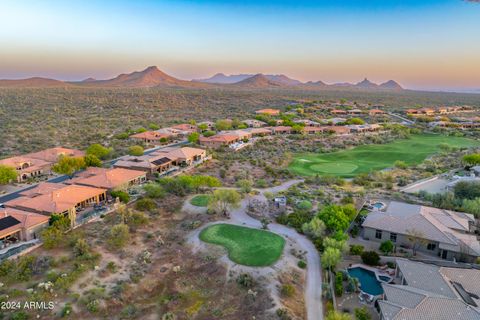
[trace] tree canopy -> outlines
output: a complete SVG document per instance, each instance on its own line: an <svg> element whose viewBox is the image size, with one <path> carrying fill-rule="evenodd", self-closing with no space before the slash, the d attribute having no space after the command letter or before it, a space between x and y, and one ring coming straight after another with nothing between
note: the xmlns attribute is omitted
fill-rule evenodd
<svg viewBox="0 0 480 320"><path fill-rule="evenodd" d="M102 166L102 162L99 158L94 155L90 154L88 154L84 157L85 165L88 167L100 167Z"/></svg>
<svg viewBox="0 0 480 320"><path fill-rule="evenodd" d="M353 205L349 204L344 206L332 205L325 206L317 215L325 224L327 228L333 233L340 231L344 232L348 228L350 221L354 218L355 214L355 209Z"/></svg>
<svg viewBox="0 0 480 320"><path fill-rule="evenodd" d="M15 168L3 165L0 165L0 185L9 183L12 181L16 180L17 176L17 172L16 172Z"/></svg>
<svg viewBox="0 0 480 320"><path fill-rule="evenodd" d="M471 200L480 197L480 182L466 181L459 181L454 187L454 191L455 197L462 199L469 199Z"/></svg>
<svg viewBox="0 0 480 320"><path fill-rule="evenodd" d="M56 164L52 166L52 171L57 172L55 173L71 176L77 171L86 167L86 163L84 157L77 157L61 156L59 160Z"/></svg>
<svg viewBox="0 0 480 320"><path fill-rule="evenodd" d="M134 146L130 146L128 150L128 154L132 156L142 156L144 153L144 148L142 146L136 145L132 145Z"/></svg>
<svg viewBox="0 0 480 320"><path fill-rule="evenodd" d="M188 137L188 141L191 143L197 143L199 139L200 135L198 132L195 132L191 133Z"/></svg>
<svg viewBox="0 0 480 320"><path fill-rule="evenodd" d="M464 156L462 159L464 163L471 166L480 165L480 153L472 153L474 154L469 154Z"/></svg>
<svg viewBox="0 0 480 320"><path fill-rule="evenodd" d="M221 213L227 215L230 210L239 207L241 199L240 194L236 190L230 189L218 189L213 192L211 199L210 197L209 205L209 209L214 212Z"/></svg>
<svg viewBox="0 0 480 320"><path fill-rule="evenodd" d="M111 148L107 148L99 144L91 144L86 150L86 154L89 155L94 155L98 158L102 160L103 160L107 159L110 154L111 154L113 150Z"/></svg>
<svg viewBox="0 0 480 320"><path fill-rule="evenodd" d="M321 260L323 268L333 270L338 264L341 260L342 258L340 250L336 248L332 247L327 247L329 248L326 248L321 257Z"/></svg>

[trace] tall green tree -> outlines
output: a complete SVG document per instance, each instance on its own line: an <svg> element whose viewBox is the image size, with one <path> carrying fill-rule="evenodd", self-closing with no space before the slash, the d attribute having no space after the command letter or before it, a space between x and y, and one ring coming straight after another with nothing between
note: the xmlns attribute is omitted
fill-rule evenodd
<svg viewBox="0 0 480 320"><path fill-rule="evenodd" d="M387 241L382 242L379 247L379 250L385 254L386 255L387 255L393 252L394 248L394 244L391 240L387 240Z"/></svg>
<svg viewBox="0 0 480 320"><path fill-rule="evenodd" d="M317 217L314 217L311 221L302 225L302 229L303 233L313 239L319 238L323 236L325 232L326 227L323 221Z"/></svg>
<svg viewBox="0 0 480 320"><path fill-rule="evenodd" d="M0 165L0 185L7 184L11 182L11 181L15 181L17 178L17 173L15 169L15 168L3 165Z"/></svg>
<svg viewBox="0 0 480 320"><path fill-rule="evenodd" d="M239 193L235 190L231 189L218 189L213 192L213 194L210 199L209 204L209 209L214 212L221 213L227 216L231 209L238 208L240 205L241 197Z"/></svg>
<svg viewBox="0 0 480 320"><path fill-rule="evenodd" d="M228 130L232 128L232 122L227 120L217 120L215 124L215 127L217 131L219 131Z"/></svg>
<svg viewBox="0 0 480 320"><path fill-rule="evenodd" d="M340 262L342 258L341 251L338 249L333 247L329 247L327 248L326 248L321 257L322 267L327 270L333 271Z"/></svg>
<svg viewBox="0 0 480 320"><path fill-rule="evenodd" d="M99 158L94 155L90 154L88 154L84 157L85 165L88 167L100 167L102 166L102 162Z"/></svg>
<svg viewBox="0 0 480 320"><path fill-rule="evenodd" d="M191 143L197 143L199 139L200 135L198 132L195 132L191 133L188 137L188 141Z"/></svg>
<svg viewBox="0 0 480 320"><path fill-rule="evenodd" d="M246 194L251 192L252 190L253 184L251 180L246 179L242 179L236 182L236 186L238 187L241 193L245 193Z"/></svg>
<svg viewBox="0 0 480 320"><path fill-rule="evenodd" d="M57 172L55 173L71 176L77 171L86 167L86 165L84 157L76 157L62 156L56 164L52 166L52 171Z"/></svg>
<svg viewBox="0 0 480 320"><path fill-rule="evenodd" d="M128 154L132 156L142 156L144 153L144 149L143 147L138 145L133 145L135 146L130 146L128 150Z"/></svg>
<svg viewBox="0 0 480 320"><path fill-rule="evenodd" d="M104 160L108 158L112 152L113 151L111 148L107 148L99 144L91 144L86 150L86 154L89 155L94 155L98 158L102 160Z"/></svg>

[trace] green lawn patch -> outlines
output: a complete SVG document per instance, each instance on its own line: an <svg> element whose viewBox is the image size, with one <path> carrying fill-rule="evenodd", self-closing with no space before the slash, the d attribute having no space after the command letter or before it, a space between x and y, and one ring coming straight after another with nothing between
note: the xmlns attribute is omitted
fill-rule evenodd
<svg viewBox="0 0 480 320"><path fill-rule="evenodd" d="M285 243L285 240L280 236L268 231L262 230L227 224L218 224L205 228L200 234L200 239L205 242L221 245L227 249L230 260L238 264L249 266L269 266L276 262L282 254Z"/></svg>
<svg viewBox="0 0 480 320"><path fill-rule="evenodd" d="M365 145L349 149L331 153L307 154L297 154L289 167L291 171L297 174L305 176L320 175L330 175L348 178L354 177L358 174L381 170L389 167L393 167L395 161L399 160L403 161L409 165L418 164L422 162L431 155L440 151L440 145L445 143L453 147L469 147L480 146L480 142L475 140L466 138L432 134L412 135L410 139L401 139L390 143L379 145Z"/></svg>
<svg viewBox="0 0 480 320"><path fill-rule="evenodd" d="M210 197L210 195L203 194L201 195L197 195L193 197L190 201L191 204L195 206L202 207L207 207Z"/></svg>

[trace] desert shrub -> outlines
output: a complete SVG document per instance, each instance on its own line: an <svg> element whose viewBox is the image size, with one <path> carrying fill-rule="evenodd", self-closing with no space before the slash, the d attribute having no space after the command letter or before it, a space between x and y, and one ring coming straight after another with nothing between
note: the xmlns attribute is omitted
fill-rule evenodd
<svg viewBox="0 0 480 320"><path fill-rule="evenodd" d="M145 191L145 193L147 197L155 199L162 198L165 196L165 191L162 187L161 185L154 183L148 183L143 187Z"/></svg>
<svg viewBox="0 0 480 320"><path fill-rule="evenodd" d="M119 198L120 201L124 203L128 203L130 199L130 197L128 193L124 191L118 190L114 190L110 193L113 198Z"/></svg>
<svg viewBox="0 0 480 320"><path fill-rule="evenodd" d="M361 307L363 308L355 308L354 312L356 320L371 320L372 318L369 312L366 307Z"/></svg>
<svg viewBox="0 0 480 320"><path fill-rule="evenodd" d="M362 245L357 245L353 244L355 245L350 245L350 255L360 255L362 254L364 250L364 246Z"/></svg>
<svg viewBox="0 0 480 320"><path fill-rule="evenodd" d="M5 277L5 276L13 274L14 271L16 266L14 261L12 260L5 260L0 263L0 277Z"/></svg>
<svg viewBox="0 0 480 320"><path fill-rule="evenodd" d="M256 179L255 186L258 188L266 188L268 185L265 179L258 179L257 181Z"/></svg>
<svg viewBox="0 0 480 320"><path fill-rule="evenodd" d="M281 295L285 297L292 297L295 293L295 287L293 285L289 284L285 284L281 286Z"/></svg>
<svg viewBox="0 0 480 320"><path fill-rule="evenodd" d="M361 254L361 258L363 262L364 263L371 266L375 266L379 264L380 258L380 257L377 252L373 251L366 251Z"/></svg>
<svg viewBox="0 0 480 320"><path fill-rule="evenodd" d="M83 258L88 259L91 253L91 249L86 240L82 239L78 239L73 249L73 253L75 257L79 258Z"/></svg>
<svg viewBox="0 0 480 320"><path fill-rule="evenodd" d="M128 150L128 154L132 156L142 156L144 153L144 149L143 147L138 145L133 145L135 146L130 146Z"/></svg>
<svg viewBox="0 0 480 320"><path fill-rule="evenodd" d="M394 244L391 240L387 240L387 241L382 242L379 247L379 250L385 254L386 255L390 254L394 249Z"/></svg>
<svg viewBox="0 0 480 320"><path fill-rule="evenodd" d="M284 308L280 308L282 309L277 309L276 312L277 317L281 320L290 320L292 319L288 312L288 310Z"/></svg>
<svg viewBox="0 0 480 320"><path fill-rule="evenodd" d="M127 225L123 224L118 224L114 226L113 226L110 233L108 240L109 245L114 248L117 249L121 248L121 247L125 246L130 239L130 235L129 228Z"/></svg>
<svg viewBox="0 0 480 320"><path fill-rule="evenodd" d="M297 208L300 210L304 210L308 211L312 209L313 206L311 202L307 200L302 200L297 204Z"/></svg>
<svg viewBox="0 0 480 320"><path fill-rule="evenodd" d="M242 273L237 277L236 282L243 287L248 288L249 288L253 287L254 283L254 281L252 277L248 274L246 273Z"/></svg>
<svg viewBox="0 0 480 320"><path fill-rule="evenodd" d="M148 216L143 213L143 212L133 211L128 218L128 225L135 227L136 227L147 224L148 222Z"/></svg>
<svg viewBox="0 0 480 320"><path fill-rule="evenodd" d="M335 276L335 295L338 296L342 296L343 294L344 289L343 286L343 275L341 272L337 272Z"/></svg>
<svg viewBox="0 0 480 320"><path fill-rule="evenodd" d="M157 207L155 202L152 199L148 198L143 198L141 199L140 199L136 202L135 207L137 210L144 211L153 211Z"/></svg>

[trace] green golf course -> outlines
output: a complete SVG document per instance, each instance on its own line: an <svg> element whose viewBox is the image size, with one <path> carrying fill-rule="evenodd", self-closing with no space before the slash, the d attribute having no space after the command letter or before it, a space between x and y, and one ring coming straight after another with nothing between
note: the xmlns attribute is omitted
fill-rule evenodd
<svg viewBox="0 0 480 320"><path fill-rule="evenodd" d="M190 201L191 204L195 206L202 207L207 207L210 197L210 195L205 194L201 194L193 197Z"/></svg>
<svg viewBox="0 0 480 320"><path fill-rule="evenodd" d="M280 236L270 232L262 230L227 224L218 224L207 227L199 234L202 241L223 246L228 250L228 257L234 262L241 265L262 267L272 265L279 259L282 254L285 243L285 240Z"/></svg>
<svg viewBox="0 0 480 320"><path fill-rule="evenodd" d="M466 138L431 134L412 135L410 139L402 139L386 144L380 144L365 145L332 153L304 154L296 154L289 167L291 171L299 175L305 176L320 175L328 175L349 178L361 173L366 173L392 167L397 160L403 161L409 165L418 164L424 161L427 157L440 151L441 144L447 144L452 147L471 147L480 146L480 141Z"/></svg>

